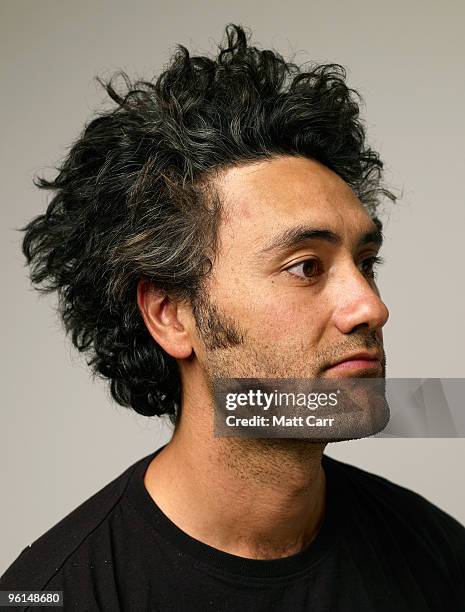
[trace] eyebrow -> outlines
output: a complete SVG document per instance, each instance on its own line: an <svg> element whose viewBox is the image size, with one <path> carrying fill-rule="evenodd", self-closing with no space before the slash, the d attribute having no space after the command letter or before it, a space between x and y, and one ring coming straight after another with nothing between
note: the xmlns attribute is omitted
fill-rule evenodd
<svg viewBox="0 0 465 612"><path fill-rule="evenodd" d="M259 254L271 254L297 247L311 240L319 240L327 242L334 245L342 245L342 239L340 235L327 228L317 228L304 225L292 227L286 229L275 236L259 251ZM364 232L360 237L357 244L358 248L367 244L375 244L379 249L383 242L382 222L376 217L372 218L375 228Z"/></svg>

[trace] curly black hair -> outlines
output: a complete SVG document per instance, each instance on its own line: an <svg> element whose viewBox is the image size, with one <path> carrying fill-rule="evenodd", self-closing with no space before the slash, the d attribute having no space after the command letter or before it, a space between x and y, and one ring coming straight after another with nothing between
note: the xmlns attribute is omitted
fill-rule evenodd
<svg viewBox="0 0 465 612"><path fill-rule="evenodd" d="M271 50L261 50L249 44L249 36L240 25L226 25L226 42L219 44L217 57L191 56L186 48L179 44L169 64L157 79L131 81L125 72L118 72L106 82L96 77L114 103L110 111L100 112L86 126L59 167L55 179L35 178L35 186L54 192L45 213L33 218L23 229L22 249L30 269L30 280L40 292L58 291L58 311L75 347L90 357L87 362L94 374L109 380L113 400L144 415L167 415L174 424L179 413L181 392L178 363L153 340L145 325L136 300L137 282L143 277L175 299L195 304L202 294L203 282L212 269L222 208L212 181L219 171L230 166L289 154L317 159L344 179L372 214L384 196L395 202L395 196L381 185L383 163L378 154L367 146L365 128L359 117L359 94L345 84L346 71L340 64L306 65L306 70ZM119 91L114 82L121 77L125 86Z"/></svg>

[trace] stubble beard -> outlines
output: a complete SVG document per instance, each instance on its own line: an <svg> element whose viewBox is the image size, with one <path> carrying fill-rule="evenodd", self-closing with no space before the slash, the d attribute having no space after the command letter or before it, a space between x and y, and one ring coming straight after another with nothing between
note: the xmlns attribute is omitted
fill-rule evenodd
<svg viewBox="0 0 465 612"><path fill-rule="evenodd" d="M278 355L272 346L252 337L238 322L218 308L209 298L207 292L202 292L193 304L193 313L199 333L205 347L205 355L202 365L213 402L215 378L316 378L324 376L325 369L343 353L362 349L380 348L379 342L373 333L364 332L351 336L345 344L343 349L322 351L310 363L308 359L303 363L306 348L304 341L300 347L289 347L285 354L281 348ZM243 476L248 478L254 473L255 478L261 473L264 459L268 466L265 477L269 480L270 461L281 467L314 462L316 457L321 455L327 443L341 440L324 439L326 440L286 438L220 438L225 460L236 468ZM383 351L382 372L375 374L377 378L385 378L386 359ZM370 373L363 376L371 377Z"/></svg>

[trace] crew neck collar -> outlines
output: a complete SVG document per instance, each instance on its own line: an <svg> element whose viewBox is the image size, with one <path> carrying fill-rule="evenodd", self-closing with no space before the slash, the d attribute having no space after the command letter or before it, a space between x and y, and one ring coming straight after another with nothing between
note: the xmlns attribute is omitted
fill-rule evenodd
<svg viewBox="0 0 465 612"><path fill-rule="evenodd" d="M323 557L336 542L341 524L340 517L337 517L337 506L335 486L334 460L325 455L321 458L326 477L326 506L324 519L317 535L306 549L290 556L269 560L250 559L225 552L215 548L190 536L169 519L151 497L144 484L144 477L151 460L165 447L163 446L137 463L129 481L126 494L139 513L161 537L168 541L182 553L192 557L194 564L206 566L211 569L251 578L276 578L289 576L308 571Z"/></svg>

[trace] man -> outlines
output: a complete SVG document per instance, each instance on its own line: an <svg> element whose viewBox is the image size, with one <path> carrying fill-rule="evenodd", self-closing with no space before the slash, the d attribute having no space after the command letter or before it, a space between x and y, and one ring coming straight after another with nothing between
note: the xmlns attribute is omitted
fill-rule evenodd
<svg viewBox="0 0 465 612"><path fill-rule="evenodd" d="M77 349L88 352L92 369L110 380L114 400L146 415L168 415L176 426L170 443L134 465L24 550L0 580L1 589L63 591L65 610L267 610L358 611L465 610L465 528L420 496L389 481L323 455L326 440L214 437L213 380L220 378L385 378L382 329L389 316L374 281L382 235L376 212L381 196L395 197L381 186L382 161L367 145L354 93L345 83L343 69L337 65L313 66L307 73L270 51L250 47L242 27L228 26L226 44L215 58L193 57L182 46L156 83L126 81L125 94L106 84L117 107L93 120L73 147L54 181L39 180L39 186L55 191L47 212L28 224L23 246L33 282L59 294L62 317Z"/></svg>

